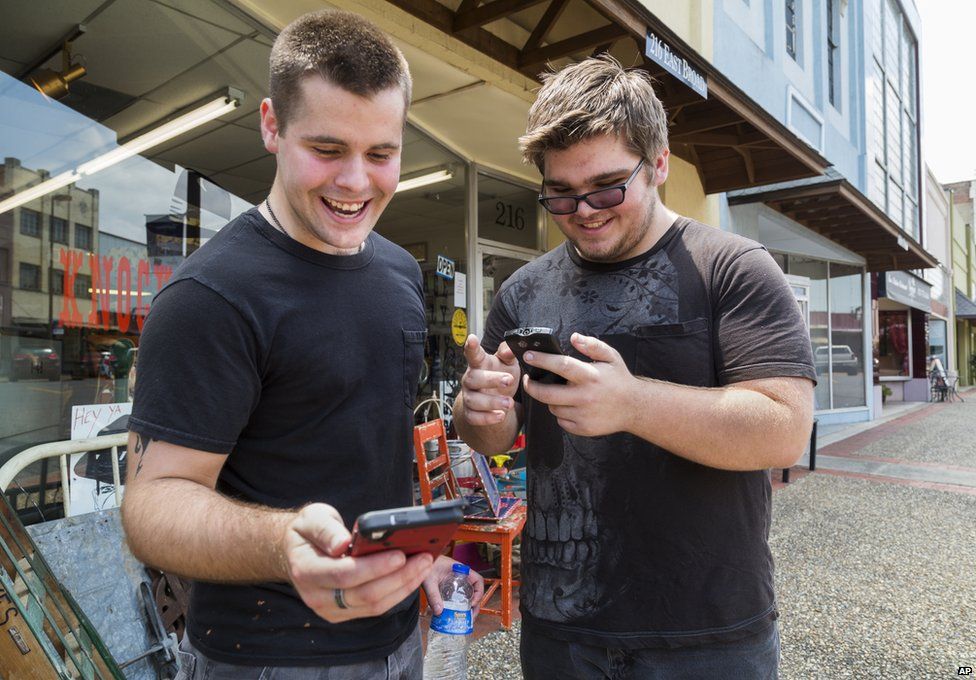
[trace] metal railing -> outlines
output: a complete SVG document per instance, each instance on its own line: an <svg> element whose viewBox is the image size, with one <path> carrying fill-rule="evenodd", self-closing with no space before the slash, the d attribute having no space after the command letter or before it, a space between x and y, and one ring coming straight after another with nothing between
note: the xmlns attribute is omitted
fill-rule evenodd
<svg viewBox="0 0 976 680"><path fill-rule="evenodd" d="M70 502L70 476L68 468L68 457L73 454L109 449L115 493L115 506L120 505L117 491L121 485L118 448L127 442L128 433L120 433L87 439L52 442L38 445L21 451L0 467L0 493L5 493L8 487L22 471L31 464L55 457L59 457L60 479L64 517L69 516Z"/></svg>

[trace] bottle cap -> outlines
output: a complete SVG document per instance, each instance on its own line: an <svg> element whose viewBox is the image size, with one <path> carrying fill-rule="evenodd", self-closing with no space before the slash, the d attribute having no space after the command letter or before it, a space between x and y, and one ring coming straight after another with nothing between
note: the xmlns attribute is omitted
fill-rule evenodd
<svg viewBox="0 0 976 680"><path fill-rule="evenodd" d="M453 572L466 575L470 573L470 569L467 565L459 563L455 563L452 567Z"/></svg>

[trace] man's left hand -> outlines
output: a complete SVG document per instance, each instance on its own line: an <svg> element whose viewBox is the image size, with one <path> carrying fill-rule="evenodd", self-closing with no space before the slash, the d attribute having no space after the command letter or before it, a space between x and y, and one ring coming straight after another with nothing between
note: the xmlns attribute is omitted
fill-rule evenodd
<svg viewBox="0 0 976 680"><path fill-rule="evenodd" d="M422 585L426 593L429 605L434 615L439 615L443 610L443 600L440 594L439 587L440 582L451 574L453 566L458 562L444 555L438 557ZM471 600L472 612L472 617L476 617L480 609L481 602L484 592L484 578L472 568L468 575L468 581L473 585L473 592Z"/></svg>
<svg viewBox="0 0 976 680"><path fill-rule="evenodd" d="M570 343L593 362L584 362L568 356L529 352L524 357L526 363L556 373L567 380L567 385L552 385L540 383L523 376L524 389L528 395L547 405L561 427L569 433L582 436L599 436L627 430L631 418L634 401L633 391L637 385L637 379L631 374L619 352L606 343L596 338L573 333Z"/></svg>

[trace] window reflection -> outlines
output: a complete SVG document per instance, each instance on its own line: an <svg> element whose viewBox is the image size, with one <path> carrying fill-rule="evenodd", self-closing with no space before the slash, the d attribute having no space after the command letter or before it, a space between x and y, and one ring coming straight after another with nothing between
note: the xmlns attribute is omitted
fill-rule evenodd
<svg viewBox="0 0 976 680"><path fill-rule="evenodd" d="M810 332L818 383L815 389L815 406L818 410L831 408L830 398L828 308L827 287L828 267L827 262L796 256L789 256L789 271L790 275L807 276L810 280L809 306L810 314Z"/></svg>
<svg viewBox="0 0 976 680"><path fill-rule="evenodd" d="M881 376L891 376L908 377L910 373L909 325L909 310L881 310L879 314L879 372Z"/></svg>
<svg viewBox="0 0 976 680"><path fill-rule="evenodd" d="M833 263L829 265L830 278L830 316L831 322L832 388L833 408L862 406L866 403L864 379L863 330L863 283L861 267Z"/></svg>
<svg viewBox="0 0 976 680"><path fill-rule="evenodd" d="M6 48L0 64L0 463L26 447L71 436L72 406L130 401L140 332L152 299L182 261L235 216L266 196L276 165L261 143L257 108L265 94L270 38L212 1L163 3L146 0L115 0L93 13L86 3L33 3L13 21L0 22L0 40ZM72 54L85 64L85 72L53 99L41 94L29 82L47 69L60 70L61 54L36 65L37 56L64 37L64 26L82 23L88 28L72 40ZM49 520L60 512L57 472L51 473L46 493L31 487L13 501L20 512L40 508ZM153 26L153 31L127 32L118 27ZM25 480L38 471L26 470Z"/></svg>
<svg viewBox="0 0 976 680"><path fill-rule="evenodd" d="M196 172L188 172L176 164L168 167L135 155L101 171L38 196L0 213L0 408L0 461L10 452L33 443L69 438L71 406L129 401L129 374L150 302L184 258L217 232L231 217L251 206ZM0 73L0 128L3 163L0 167L0 201L49 180L52 172L106 149L104 141L115 136L94 121L76 122L85 117L57 102L46 100L22 83ZM44 125L55 122L62 129L89 131L61 147L44 148L52 133ZM58 383L55 387L37 388L39 382ZM29 112L38 116L31 126L26 119ZM39 164L28 165L17 152ZM63 148L66 156L57 158L56 149Z"/></svg>
<svg viewBox="0 0 976 680"><path fill-rule="evenodd" d="M945 320L934 318L929 320L929 361L930 365L934 364L934 360L938 360L944 371L949 365L947 351L947 324Z"/></svg>
<svg viewBox="0 0 976 680"><path fill-rule="evenodd" d="M467 365L455 333L455 309L464 306L466 293L458 284L458 274L465 276L468 272L466 253L467 193L468 172L463 159L438 144L420 130L409 124L404 129L404 142L400 181L428 177L446 169L443 178L431 183L398 190L377 223L376 232L408 250L416 258L421 269L428 331L422 375L415 395L418 403L436 396L451 403L458 392L460 379ZM438 270L439 257L453 262L453 272ZM418 419L430 417L434 410L418 414Z"/></svg>

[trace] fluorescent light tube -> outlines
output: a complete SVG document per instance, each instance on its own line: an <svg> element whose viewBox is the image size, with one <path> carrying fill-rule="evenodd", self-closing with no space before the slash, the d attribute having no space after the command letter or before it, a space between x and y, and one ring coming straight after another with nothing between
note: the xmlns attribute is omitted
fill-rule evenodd
<svg viewBox="0 0 976 680"><path fill-rule="evenodd" d="M119 162L188 131L235 109L239 104L237 100L229 100L224 96L174 119L78 167L77 172L83 175L91 175Z"/></svg>
<svg viewBox="0 0 976 680"><path fill-rule="evenodd" d="M395 193L446 181L453 177L453 172L445 169L433 172L401 181L396 188Z"/></svg>
<svg viewBox="0 0 976 680"><path fill-rule="evenodd" d="M27 188L0 202L0 214L54 191L80 179L81 175L74 170L72 170L48 179L36 185Z"/></svg>
<svg viewBox="0 0 976 680"><path fill-rule="evenodd" d="M141 135L112 150L82 164L72 171L68 171L17 193L0 202L0 214L81 179L86 176L94 174L137 154L149 149L231 111L240 105L240 99L224 95Z"/></svg>

